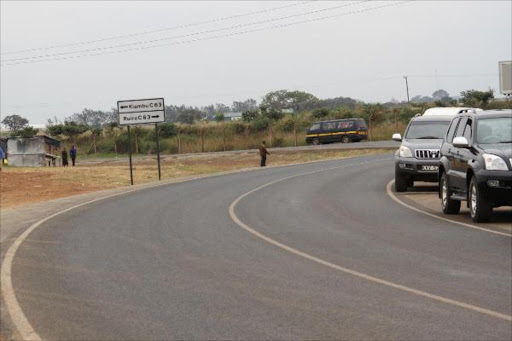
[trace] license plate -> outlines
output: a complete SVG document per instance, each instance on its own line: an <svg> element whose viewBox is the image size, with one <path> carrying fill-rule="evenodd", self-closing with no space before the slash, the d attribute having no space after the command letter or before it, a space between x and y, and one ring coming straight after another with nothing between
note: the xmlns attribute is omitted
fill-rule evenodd
<svg viewBox="0 0 512 341"><path fill-rule="evenodd" d="M436 171L438 170L438 166L427 165L423 165L421 168L421 170L426 171Z"/></svg>

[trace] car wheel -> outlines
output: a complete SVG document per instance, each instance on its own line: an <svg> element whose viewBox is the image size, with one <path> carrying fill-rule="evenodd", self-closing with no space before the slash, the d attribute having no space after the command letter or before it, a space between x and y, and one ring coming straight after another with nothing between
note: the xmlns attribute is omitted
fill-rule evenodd
<svg viewBox="0 0 512 341"><path fill-rule="evenodd" d="M491 203L486 199L481 196L474 176L470 181L469 190L469 196L468 198L471 217L474 222L485 222L489 221L492 214L493 209Z"/></svg>
<svg viewBox="0 0 512 341"><path fill-rule="evenodd" d="M342 143L350 143L351 141L350 137L348 136L343 136L341 140Z"/></svg>
<svg viewBox="0 0 512 341"><path fill-rule="evenodd" d="M441 201L442 210L444 214L457 214L460 212L461 202L454 200L450 198L451 193L447 179L446 173L443 173L440 181Z"/></svg>
<svg viewBox="0 0 512 341"><path fill-rule="evenodd" d="M319 139L317 138L313 138L312 141L313 145L319 145L320 143Z"/></svg>
<svg viewBox="0 0 512 341"><path fill-rule="evenodd" d="M395 171L395 188L396 192L404 192L407 190L407 186L408 180L407 178L399 174L399 173L396 168Z"/></svg>

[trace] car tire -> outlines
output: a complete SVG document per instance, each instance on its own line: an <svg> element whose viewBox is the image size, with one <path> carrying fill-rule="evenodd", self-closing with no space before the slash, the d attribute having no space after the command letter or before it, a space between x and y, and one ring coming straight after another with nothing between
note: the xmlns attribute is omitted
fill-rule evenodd
<svg viewBox="0 0 512 341"><path fill-rule="evenodd" d="M450 198L451 192L449 188L449 185L446 173L443 173L441 177L440 183L441 199L441 207L444 214L457 214L460 212L461 202Z"/></svg>
<svg viewBox="0 0 512 341"><path fill-rule="evenodd" d="M312 144L315 145L319 145L320 143L319 139L317 138L313 138L312 140Z"/></svg>
<svg viewBox="0 0 512 341"><path fill-rule="evenodd" d="M468 190L468 200L470 211L471 217L474 222L488 222L492 215L493 208L491 203L487 199L482 196L479 190L475 177L471 177L470 184Z"/></svg>
<svg viewBox="0 0 512 341"><path fill-rule="evenodd" d="M341 138L341 142L344 143L350 143L351 141L351 140L349 136L344 136Z"/></svg>
<svg viewBox="0 0 512 341"><path fill-rule="evenodd" d="M409 178L407 182L407 186L410 187L414 187L414 180L413 178Z"/></svg>
<svg viewBox="0 0 512 341"><path fill-rule="evenodd" d="M409 180L405 177L399 174L399 173L396 168L395 171L395 191L398 192L404 192L406 191L408 186L407 185Z"/></svg>

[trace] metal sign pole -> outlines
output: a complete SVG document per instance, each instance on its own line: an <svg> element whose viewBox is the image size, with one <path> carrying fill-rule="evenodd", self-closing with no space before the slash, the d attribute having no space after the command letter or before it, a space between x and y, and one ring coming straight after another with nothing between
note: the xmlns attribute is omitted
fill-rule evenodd
<svg viewBox="0 0 512 341"><path fill-rule="evenodd" d="M156 141L157 149L157 153L158 171L158 177L160 181L161 179L161 170L160 155L159 138L158 124L156 122L155 125Z"/></svg>
<svg viewBox="0 0 512 341"><path fill-rule="evenodd" d="M130 176L131 185L133 185L133 178L132 161L131 143L131 138L130 127L128 124L128 144L129 158Z"/></svg>

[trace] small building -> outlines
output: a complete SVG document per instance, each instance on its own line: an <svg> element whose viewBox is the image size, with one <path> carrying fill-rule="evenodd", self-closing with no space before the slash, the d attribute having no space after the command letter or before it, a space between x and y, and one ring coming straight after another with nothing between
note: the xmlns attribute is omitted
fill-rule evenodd
<svg viewBox="0 0 512 341"><path fill-rule="evenodd" d="M224 116L224 120L227 121L237 121L242 119L242 113L240 112L233 112L231 113L225 113Z"/></svg>
<svg viewBox="0 0 512 341"><path fill-rule="evenodd" d="M30 138L12 137L7 140L7 157L10 165L15 166L21 166L36 167L57 165L60 160L59 152L60 148L60 141L45 135L40 136L35 136Z"/></svg>

